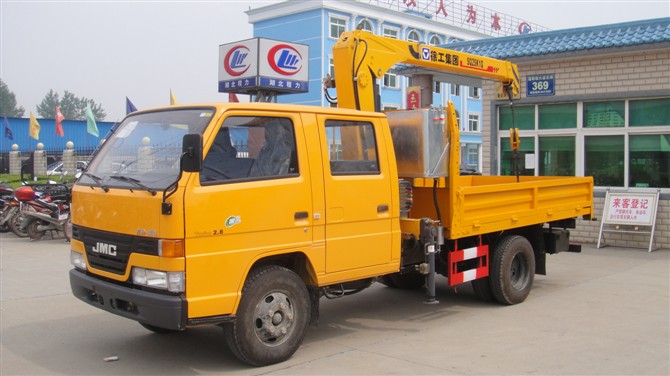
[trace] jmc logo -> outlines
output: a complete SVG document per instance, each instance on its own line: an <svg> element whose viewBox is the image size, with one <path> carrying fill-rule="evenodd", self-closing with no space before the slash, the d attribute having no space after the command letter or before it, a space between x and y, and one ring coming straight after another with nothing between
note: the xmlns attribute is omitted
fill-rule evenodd
<svg viewBox="0 0 670 376"><path fill-rule="evenodd" d="M112 256L116 256L117 254L116 250L118 246L111 244L98 242L97 241L96 246L92 247L92 251L95 253L108 255Z"/></svg>
<svg viewBox="0 0 670 376"><path fill-rule="evenodd" d="M269 64L274 71L280 74L288 76L294 75L302 70L302 55L293 47L286 44L278 44L269 50L267 57Z"/></svg>
<svg viewBox="0 0 670 376"><path fill-rule="evenodd" d="M228 51L225 57L223 62L225 71L232 76L239 76L243 74L250 68L250 64L247 58L249 54L249 49L245 46L237 46Z"/></svg>

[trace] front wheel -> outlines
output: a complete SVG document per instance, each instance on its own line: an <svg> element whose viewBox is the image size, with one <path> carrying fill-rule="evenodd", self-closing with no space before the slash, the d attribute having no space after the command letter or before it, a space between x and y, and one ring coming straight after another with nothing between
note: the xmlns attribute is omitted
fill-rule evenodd
<svg viewBox="0 0 670 376"><path fill-rule="evenodd" d="M254 366L263 366L278 363L289 359L301 344L310 321L311 309L308 291L302 279L291 270L277 266L264 266L251 271L245 283L240 304L234 322L224 324L224 334L230 350L239 360Z"/></svg>
<svg viewBox="0 0 670 376"><path fill-rule="evenodd" d="M496 247L490 268L490 279L492 292L497 301L503 304L511 305L523 302L529 294L533 284L535 268L535 261L532 246L528 240L521 236L514 235L503 238Z"/></svg>
<svg viewBox="0 0 670 376"><path fill-rule="evenodd" d="M17 211L9 220L9 225L10 229L16 236L21 237L28 237L29 235L25 228L22 228L22 223L26 216L23 212Z"/></svg>

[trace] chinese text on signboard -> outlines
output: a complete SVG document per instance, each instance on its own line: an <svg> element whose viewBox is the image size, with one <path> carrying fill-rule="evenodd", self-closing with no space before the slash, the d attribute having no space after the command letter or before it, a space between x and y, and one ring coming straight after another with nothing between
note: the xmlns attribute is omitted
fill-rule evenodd
<svg viewBox="0 0 670 376"><path fill-rule="evenodd" d="M650 226L654 223L657 201L656 203L657 194L652 194L609 193L605 205L603 222L611 224L622 224Z"/></svg>

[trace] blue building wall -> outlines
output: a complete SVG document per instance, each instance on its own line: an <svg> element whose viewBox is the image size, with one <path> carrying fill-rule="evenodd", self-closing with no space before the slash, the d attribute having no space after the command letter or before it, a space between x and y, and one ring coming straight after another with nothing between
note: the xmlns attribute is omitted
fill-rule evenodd
<svg viewBox="0 0 670 376"><path fill-rule="evenodd" d="M282 95L278 96L278 102L283 103L291 103L313 105L322 105L321 94L322 64L321 60L322 52L324 47L322 43L323 36L322 31L322 10L316 10L289 15L269 20L259 22L254 25L253 37L258 37L286 41L308 45L309 49L309 91L305 93Z"/></svg>
<svg viewBox="0 0 670 376"><path fill-rule="evenodd" d="M39 140L29 137L29 119L25 118L7 118L13 139L7 138L3 127L1 132L0 152L3 153L10 151L13 144L17 144L21 152L28 152L36 149L38 143L42 143L46 151L60 151L64 150L68 141L72 141L77 154L82 154L86 150L94 149L106 135L115 123L113 122L96 122L100 137L96 137L87 133L87 121L65 120L61 123L64 131L64 137L57 135L55 131L55 119L36 119L40 125Z"/></svg>

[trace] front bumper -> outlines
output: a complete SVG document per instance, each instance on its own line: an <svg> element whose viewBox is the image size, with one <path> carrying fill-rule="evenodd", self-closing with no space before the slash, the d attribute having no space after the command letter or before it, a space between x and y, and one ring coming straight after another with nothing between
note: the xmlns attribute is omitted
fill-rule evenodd
<svg viewBox="0 0 670 376"><path fill-rule="evenodd" d="M173 330L185 330L187 322L187 301L179 296L161 294L133 289L97 279L75 269L71 269L69 274L72 292L79 299L93 306L132 320L162 328Z"/></svg>

